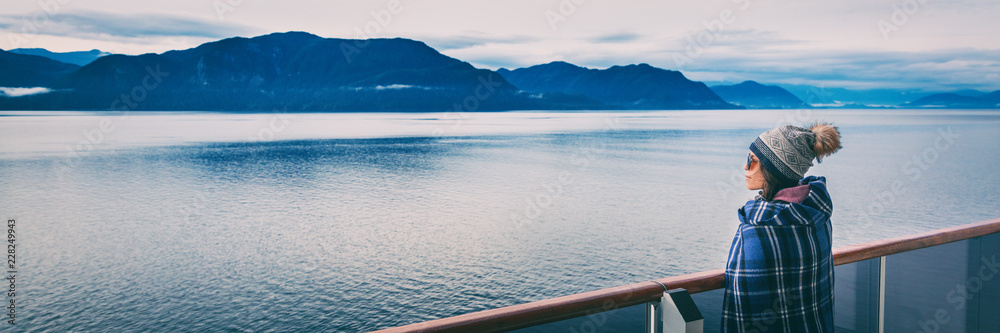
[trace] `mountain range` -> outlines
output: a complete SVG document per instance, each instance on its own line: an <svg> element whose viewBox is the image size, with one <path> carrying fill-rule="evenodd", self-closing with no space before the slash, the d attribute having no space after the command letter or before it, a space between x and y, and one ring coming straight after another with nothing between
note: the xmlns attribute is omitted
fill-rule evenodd
<svg viewBox="0 0 1000 333"><path fill-rule="evenodd" d="M653 109L734 109L749 108L868 107L871 100L892 101L891 107L997 108L999 91L987 93L972 91L938 94L892 90L851 91L840 88L821 88L797 85L770 86L751 81L710 86L688 79L680 72L642 64L593 69L558 61L524 68L490 71L442 54L422 42L403 38L359 40L324 38L303 32L286 32L249 38L235 37L207 43L191 49L170 51L160 54L126 55L108 54L98 50L58 53L40 49L0 50L0 110L110 110L247 111L459 111L614 109L644 110Z"/></svg>
<svg viewBox="0 0 1000 333"><path fill-rule="evenodd" d="M110 55L111 53L101 51L96 49L89 51L59 52L52 52L48 50L39 48L16 48L8 51L12 53L31 55L35 55L44 57L61 62L72 64L79 66L84 66L103 56Z"/></svg>
<svg viewBox="0 0 1000 333"><path fill-rule="evenodd" d="M921 98L903 105L905 107L930 108L948 108L987 109L993 109L1000 108L1000 89L993 92L976 96L961 95L954 93L948 93L936 94Z"/></svg>
<svg viewBox="0 0 1000 333"><path fill-rule="evenodd" d="M0 50L0 86L5 87L34 87L49 86L52 82L73 72L80 68L79 66L56 61L46 57L33 55L24 55Z"/></svg>
<svg viewBox="0 0 1000 333"><path fill-rule="evenodd" d="M915 89L890 89L886 88L870 89L851 89L832 87L825 87L806 85L779 84L778 86L787 90L798 97L806 103L815 107L832 108L896 108L900 107L911 108L933 107L956 108L968 108L970 104L962 101L962 96L977 97L983 97L990 93L968 89L941 92L927 91ZM935 97L931 99L940 99L941 104L930 104L918 101L927 97L940 94L945 95L956 95L955 98L946 98ZM974 108L981 108L981 105Z"/></svg>
<svg viewBox="0 0 1000 333"><path fill-rule="evenodd" d="M133 56L119 55L104 56L59 78L39 83L54 90L50 93L12 98L0 98L0 109L88 110L124 109L133 110L266 111L277 109L295 111L480 111L526 109L604 109L609 107L584 96L557 94L540 95L522 91L493 71L476 68L465 62L445 56L421 42L405 39L377 39L363 40L329 39L302 32L287 32L248 38L231 38L205 44L191 49Z"/></svg>
<svg viewBox="0 0 1000 333"><path fill-rule="evenodd" d="M614 66L604 70L584 68L564 62L553 62L546 64L512 70L501 68L497 72L513 84L525 90L537 92L554 92L587 96L606 104L628 109L730 109L743 108L728 103L717 95L703 83L689 80L679 72L661 69L645 64L622 66Z"/></svg>
<svg viewBox="0 0 1000 333"><path fill-rule="evenodd" d="M765 85L752 81L746 81L733 85L722 85L712 86L711 90L728 102L754 109L792 109L811 108L812 106L806 103L788 91L778 86Z"/></svg>

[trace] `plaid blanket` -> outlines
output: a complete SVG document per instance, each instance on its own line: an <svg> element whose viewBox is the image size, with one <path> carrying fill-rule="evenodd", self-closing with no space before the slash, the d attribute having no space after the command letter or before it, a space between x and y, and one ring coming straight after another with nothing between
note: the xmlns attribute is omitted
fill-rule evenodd
<svg viewBox="0 0 1000 333"><path fill-rule="evenodd" d="M809 176L799 181L799 186L780 190L771 202L759 196L739 209L740 225L730 249L725 275L726 281L722 319L722 332L833 332L833 288L832 229L830 218L833 208L824 177Z"/></svg>

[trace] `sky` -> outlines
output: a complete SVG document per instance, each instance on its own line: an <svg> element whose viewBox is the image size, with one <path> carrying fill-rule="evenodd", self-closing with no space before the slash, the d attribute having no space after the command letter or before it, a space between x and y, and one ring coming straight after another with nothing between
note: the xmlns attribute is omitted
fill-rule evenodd
<svg viewBox="0 0 1000 333"><path fill-rule="evenodd" d="M518 0L496 1L389 0L313 1L216 0L128 1L92 0L42 0L34 1L6 1L0 11L0 49L43 48L60 52L97 49L122 54L160 53L236 36L251 37L275 32L304 31L328 38L408 38L423 41L442 53L485 69L518 68L562 60L590 68L643 63L681 72L690 79L711 82L739 82L750 79L767 84L803 84L854 89L886 88L937 91L972 89L991 91L1000 89L1000 5L998 0L682 0L639 1L621 0Z"/></svg>

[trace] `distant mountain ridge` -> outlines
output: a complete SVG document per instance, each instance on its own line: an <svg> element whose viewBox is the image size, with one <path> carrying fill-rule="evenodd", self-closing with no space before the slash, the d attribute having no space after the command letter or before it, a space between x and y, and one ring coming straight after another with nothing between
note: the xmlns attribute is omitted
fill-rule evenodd
<svg viewBox="0 0 1000 333"><path fill-rule="evenodd" d="M828 87L805 85L777 84L803 101L816 107L843 107L851 105L869 107L893 107L933 94L915 89L888 89L880 88L876 89L858 90L835 87Z"/></svg>
<svg viewBox="0 0 1000 333"><path fill-rule="evenodd" d="M42 56L57 61L72 64L79 66L84 66L103 56L110 55L110 53L95 49L88 51L60 52L52 52L48 50L40 48L20 48L10 50L8 52L20 54Z"/></svg>
<svg viewBox="0 0 1000 333"><path fill-rule="evenodd" d="M739 84L731 85L722 85L712 86L711 89L722 98L728 102L749 108L756 109L788 109L811 108L812 106L806 103L788 91L778 86L764 85L757 82L748 80Z"/></svg>
<svg viewBox="0 0 1000 333"><path fill-rule="evenodd" d="M961 95L957 93L949 93L935 94L921 98L911 102L903 104L904 107L929 108L976 108L991 109L1000 108L1000 89L987 94L976 96Z"/></svg>
<svg viewBox="0 0 1000 333"><path fill-rule="evenodd" d="M0 87L40 87L49 86L58 79L80 68L80 66L59 62L40 56L19 54L0 50Z"/></svg>
<svg viewBox="0 0 1000 333"><path fill-rule="evenodd" d="M231 38L205 44L191 49L133 56L119 55L105 56L55 81L51 86L58 90L52 93L0 100L0 108L72 109L198 110L243 111L282 109L296 111L479 111L523 109L603 108L603 104L582 97L565 95L535 96L522 92L493 71L476 68L469 64L443 55L421 42L405 39L372 39L363 41L325 38L302 32L287 32L248 38Z"/></svg>
<svg viewBox="0 0 1000 333"><path fill-rule="evenodd" d="M622 66L615 66L605 69L589 69L564 62L559 61L550 63L512 70L501 68L497 72L510 82L524 90L539 93L563 93L585 96L610 105L618 106L625 109L737 109L742 108L726 102L709 89L704 83L689 80L679 72L661 69L645 64Z"/></svg>

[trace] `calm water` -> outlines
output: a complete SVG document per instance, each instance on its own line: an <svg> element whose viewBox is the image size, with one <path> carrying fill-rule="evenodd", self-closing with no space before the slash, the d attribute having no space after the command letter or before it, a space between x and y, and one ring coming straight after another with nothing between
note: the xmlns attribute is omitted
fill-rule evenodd
<svg viewBox="0 0 1000 333"><path fill-rule="evenodd" d="M516 112L473 114L237 114L2 113L0 123L0 218L17 220L17 331L366 331L669 276L722 267L737 222L736 209L753 194L742 188L742 169L749 143L760 133L781 124L830 119L841 127L844 149L813 168L809 174L826 175L835 203L835 247L1000 217L1000 111L920 110L794 110L790 111L684 111L605 113Z"/></svg>

